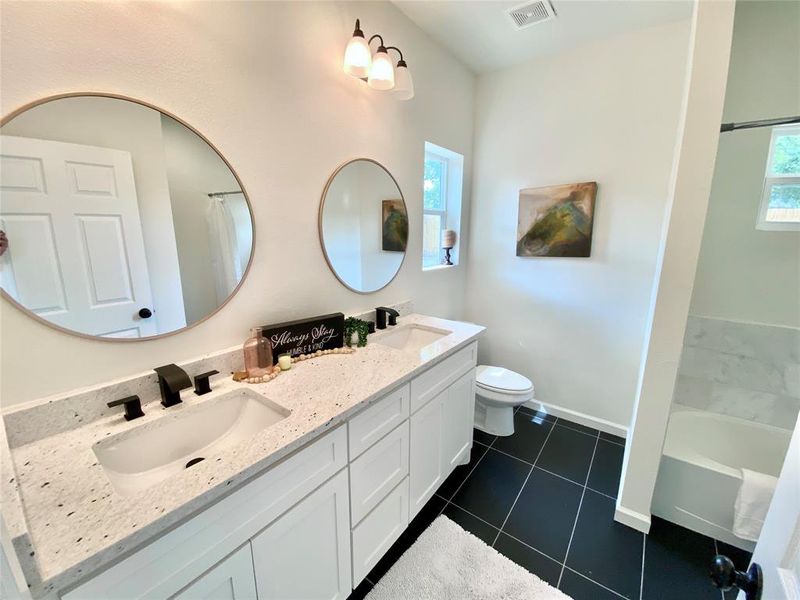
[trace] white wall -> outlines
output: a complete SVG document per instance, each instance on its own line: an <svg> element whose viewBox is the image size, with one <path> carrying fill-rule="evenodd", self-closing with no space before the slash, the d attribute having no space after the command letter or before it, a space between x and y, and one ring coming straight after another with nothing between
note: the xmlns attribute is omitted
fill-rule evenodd
<svg viewBox="0 0 800 600"><path fill-rule="evenodd" d="M38 106L20 115L4 126L2 132L7 134L103 147L127 151L131 154L153 303L158 331L171 331L185 325L182 289L165 163L160 114L144 106L114 99L90 97L77 97L64 99ZM4 82L3 93L7 87Z"/></svg>
<svg viewBox="0 0 800 600"><path fill-rule="evenodd" d="M690 311L693 315L745 322L800 327L800 231L762 231L755 228L761 197L771 129L763 128L721 134L711 195ZM723 118L724 123L800 115L800 2L772 1L759 2L737 2L730 66Z"/></svg>
<svg viewBox="0 0 800 600"><path fill-rule="evenodd" d="M689 22L683 21L623 35L478 78L471 241L468 263L468 318L489 327L481 345L481 361L514 369L534 380L537 400L624 426L628 425L635 396L637 377L677 128L686 64ZM518 258L515 254L519 189L585 181L598 181L591 258Z"/></svg>
<svg viewBox="0 0 800 600"><path fill-rule="evenodd" d="M50 3L3 2L0 113L5 114L26 103L52 93L81 90L103 90L139 97L180 116L207 136L233 164L252 200L256 223L255 258L250 274L237 296L211 320L177 335L149 342L121 343L84 340L40 325L5 302L0 305L2 324L0 398L7 405L129 374L243 342L250 326L334 311L354 312L412 297L419 311L446 317L460 317L465 275L461 268L423 273L421 269L421 206L424 140L431 140L466 155L468 172L472 154L474 77L389 3L336 2ZM398 181L410 210L409 254L399 275L387 289L369 296L356 295L339 284L324 261L317 234L318 201L328 176L342 162L364 155L384 163ZM341 73L342 53L358 16L366 33L383 32L387 42L401 47L415 78L416 98L404 104ZM42 356L47 358L43 377Z"/></svg>
<svg viewBox="0 0 800 600"><path fill-rule="evenodd" d="M210 201L208 193L239 190L239 185L231 171L208 144L190 130L170 117L163 116L162 123L164 154L180 268L180 273L187 324L192 324L214 312L221 302L218 297L212 263L216 257L212 249L206 215Z"/></svg>

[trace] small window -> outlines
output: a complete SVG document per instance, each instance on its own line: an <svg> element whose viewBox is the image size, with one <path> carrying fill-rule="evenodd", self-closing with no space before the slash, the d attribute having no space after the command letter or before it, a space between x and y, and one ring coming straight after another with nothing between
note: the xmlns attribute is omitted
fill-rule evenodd
<svg viewBox="0 0 800 600"><path fill-rule="evenodd" d="M461 201L463 172L463 156L457 153L427 142L425 142L425 152L423 186L423 237L422 260L423 270L443 265L444 251L442 247L442 233L446 230L454 230L458 236L460 229ZM452 264L458 264L458 240L456 246L450 252Z"/></svg>
<svg viewBox="0 0 800 600"><path fill-rule="evenodd" d="M800 126L779 126L773 128L757 228L767 230L800 230Z"/></svg>

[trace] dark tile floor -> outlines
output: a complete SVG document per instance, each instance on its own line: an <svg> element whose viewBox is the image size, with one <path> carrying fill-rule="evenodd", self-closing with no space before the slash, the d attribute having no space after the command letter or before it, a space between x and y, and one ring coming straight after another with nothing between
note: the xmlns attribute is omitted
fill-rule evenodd
<svg viewBox="0 0 800 600"><path fill-rule="evenodd" d="M497 438L476 430L470 463L456 469L362 584L351 594L351 600L362 598L439 514L443 514L518 564L577 600L631 599L642 600L734 600L735 594L723 596L708 580L707 567L716 552L726 553L740 570L747 568L750 554L654 517L650 534L646 536L613 520L625 440L578 424L520 408L515 415L515 435Z"/></svg>

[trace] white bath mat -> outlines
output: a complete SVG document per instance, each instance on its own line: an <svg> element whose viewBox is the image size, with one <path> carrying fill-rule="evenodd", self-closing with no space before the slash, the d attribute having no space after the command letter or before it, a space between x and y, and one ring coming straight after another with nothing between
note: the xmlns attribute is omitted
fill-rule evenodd
<svg viewBox="0 0 800 600"><path fill-rule="evenodd" d="M513 562L444 516L439 516L432 524L402 556L367 596L365 600L569 600L569 597Z"/></svg>

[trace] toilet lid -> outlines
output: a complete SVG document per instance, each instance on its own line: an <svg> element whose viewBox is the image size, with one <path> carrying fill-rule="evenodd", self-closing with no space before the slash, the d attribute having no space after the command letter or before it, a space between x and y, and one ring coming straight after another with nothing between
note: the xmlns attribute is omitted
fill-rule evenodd
<svg viewBox="0 0 800 600"><path fill-rule="evenodd" d="M483 387L512 392L522 392L530 390L533 386L532 382L527 378L513 371L499 367L483 365L477 367L476 372L476 384Z"/></svg>

